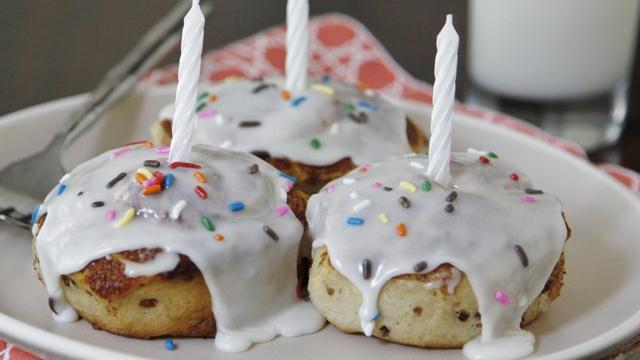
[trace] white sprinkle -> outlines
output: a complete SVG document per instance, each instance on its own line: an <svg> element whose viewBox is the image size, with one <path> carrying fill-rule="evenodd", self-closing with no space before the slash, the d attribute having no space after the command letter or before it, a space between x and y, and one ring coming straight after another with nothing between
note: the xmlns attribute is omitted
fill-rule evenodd
<svg viewBox="0 0 640 360"><path fill-rule="evenodd" d="M372 89L366 89L364 92L366 96L371 97L372 97L376 94L375 93Z"/></svg>
<svg viewBox="0 0 640 360"><path fill-rule="evenodd" d="M371 205L371 200L369 199L365 199L354 206L353 209L356 212L358 212L366 208Z"/></svg>
<svg viewBox="0 0 640 360"><path fill-rule="evenodd" d="M357 192L354 191L350 193L350 198L353 199L357 199L358 197L358 196Z"/></svg>
<svg viewBox="0 0 640 360"><path fill-rule="evenodd" d="M233 143L229 140L224 141L222 144L219 145L220 148L225 149L229 148L232 144Z"/></svg>
<svg viewBox="0 0 640 360"><path fill-rule="evenodd" d="M411 166L418 169L423 170L425 169L425 167L422 163L414 161L411 161L410 163L410 167Z"/></svg>
<svg viewBox="0 0 640 360"><path fill-rule="evenodd" d="M339 124L337 123L333 123L330 128L330 133L333 134L337 134L339 130Z"/></svg>
<svg viewBox="0 0 640 360"><path fill-rule="evenodd" d="M225 124L225 120L223 115L218 113L219 114L215 115L214 120L216 124L216 125L221 126Z"/></svg>
<svg viewBox="0 0 640 360"><path fill-rule="evenodd" d="M351 185L355 183L355 179L351 178L345 178L342 180L343 184L347 185Z"/></svg>
<svg viewBox="0 0 640 360"><path fill-rule="evenodd" d="M179 200L174 206L171 210L170 213L170 218L173 220L177 220L180 216L182 211L186 205L186 201L184 200Z"/></svg>
<svg viewBox="0 0 640 360"><path fill-rule="evenodd" d="M485 151L483 151L471 148L468 148L467 151L469 153L482 156L484 156L488 153Z"/></svg>
<svg viewBox="0 0 640 360"><path fill-rule="evenodd" d="M72 176L68 173L66 174L59 180L59 184L64 184L62 185L66 184L66 183L71 177Z"/></svg>

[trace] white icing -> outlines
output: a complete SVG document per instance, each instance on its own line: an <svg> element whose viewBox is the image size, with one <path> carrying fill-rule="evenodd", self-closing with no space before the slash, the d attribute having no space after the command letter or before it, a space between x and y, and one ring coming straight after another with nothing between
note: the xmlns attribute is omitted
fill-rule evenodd
<svg viewBox="0 0 640 360"><path fill-rule="evenodd" d="M436 280L434 281L430 281L425 284L428 289L434 289L442 287L446 287L448 294L453 294L457 286L461 280L461 275L460 271L456 268L451 268L451 274L446 276L447 277L441 278L443 273L439 273L435 274Z"/></svg>
<svg viewBox="0 0 640 360"><path fill-rule="evenodd" d="M127 277L152 276L161 273L171 271L177 266L180 260L179 255L173 252L159 252L152 260L141 263L124 260L125 268L124 272Z"/></svg>
<svg viewBox="0 0 640 360"><path fill-rule="evenodd" d="M411 152L411 148L406 136L406 119L403 111L376 95L369 97L356 88L336 81L330 81L321 85L333 89L333 94L315 90L313 85L300 93L291 93L289 101L282 98L282 80L268 79L263 82L240 80L206 85L201 93L208 93L197 104L207 104L198 114L192 142L248 152L257 151L266 151L274 157L284 157L307 164L321 166L332 164L344 158L350 157L357 164L380 161ZM349 117L349 112L366 114L367 121L362 123L356 122ZM169 105L160 112L160 119L172 119L173 106ZM260 121L260 127L239 127L242 121ZM291 104L299 97L307 98L296 107ZM317 149L311 146L312 139L319 140L321 146ZM256 93L252 91L263 84L271 85Z"/></svg>
<svg viewBox="0 0 640 360"><path fill-rule="evenodd" d="M509 358L523 356L532 351L532 347L512 346L513 342L530 344L522 340L530 335L523 335L512 341L505 338L518 331L522 315L531 302L539 295L560 256L567 235L560 202L554 197L546 194L526 195L524 190L533 187L529 178L511 165L499 159L489 158L490 164L483 164L476 153L453 153L451 167L451 187L445 188L432 181L430 191L424 191L421 185L427 178L424 170L411 163L428 164L427 156L409 155L384 163L372 164L367 171L355 170L347 175L352 181L337 180L330 183L319 193L311 197L307 209L307 218L314 247L327 246L332 265L345 276L359 289L363 299L359 312L363 333L371 335L378 314L377 301L379 292L387 281L399 275L414 273L414 266L424 260L428 266L423 272L431 271L446 262L466 273L477 299L482 323L481 338L465 349L467 356L481 356L490 348L497 351L508 350ZM353 199L350 194L357 191L360 198L371 199L371 205L355 213L354 206L361 200ZM364 279L361 266L364 259L371 261L371 279ZM514 248L518 244L525 250L529 262L526 268ZM451 213L445 211L448 196L455 189L458 195L451 203L455 208ZM498 290L509 297L510 301L506 306L495 298ZM455 273L452 278L437 285L448 285L453 292L457 283ZM401 223L406 227L406 236L397 235L396 226ZM364 222L360 225L347 224L349 217L356 217ZM401 206L400 195L410 200L410 207ZM511 178L512 172L519 175L517 182Z"/></svg>
<svg viewBox="0 0 640 360"><path fill-rule="evenodd" d="M506 360L523 358L532 353L533 353L535 340L533 334L527 331L517 330L518 331L509 332L505 335L499 338L484 342L478 337L468 342L463 349L463 353L467 358L475 360Z"/></svg>
<svg viewBox="0 0 640 360"><path fill-rule="evenodd" d="M130 145L130 151L108 152L77 167L67 179L67 190L57 197L57 187L48 195L39 213L48 215L37 237L36 246L44 281L59 318L67 321L76 320L75 311L65 303L59 276L81 270L91 261L117 252L142 248L161 248L154 261L142 264L127 263L126 268L130 275L148 275L169 270L174 266L179 253L188 256L202 273L211 294L217 329L216 347L230 351L243 351L253 343L270 340L278 335L294 336L315 332L325 323L310 303L299 300L296 295L296 266L299 243L304 229L291 210L277 217L273 209L286 206L289 181L270 165L251 155L201 146L194 146L191 160L203 167L199 170L206 176L206 183L200 183L194 175L195 169L182 168L168 169L167 154L158 154L154 149ZM141 187L134 179L134 173L145 160L160 160L161 168L148 170L174 174L174 185L160 193L146 196L141 195ZM119 229L114 225L131 207L138 209L133 220ZM175 204L184 200L186 204L174 221L169 215ZM109 190L106 186L107 182L123 171L128 175ZM228 203L242 201L246 208L234 213L228 209ZM207 230L201 220L203 215L210 217L216 231ZM194 186L200 186L208 192L208 199L202 199L194 191ZM276 242L262 229L266 224L279 236ZM117 211L117 219L110 222L105 219L107 212ZM256 174L248 174L248 167L255 163L260 167ZM103 207L91 207L94 201L104 201ZM223 241L216 240L214 234L224 235Z"/></svg>

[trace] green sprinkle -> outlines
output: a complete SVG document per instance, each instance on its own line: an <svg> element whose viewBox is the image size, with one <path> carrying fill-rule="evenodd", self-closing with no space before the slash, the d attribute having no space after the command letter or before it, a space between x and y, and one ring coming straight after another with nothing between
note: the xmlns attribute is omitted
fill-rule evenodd
<svg viewBox="0 0 640 360"><path fill-rule="evenodd" d="M493 152L488 152L487 155L490 158L496 159L498 158L497 154L496 154Z"/></svg>
<svg viewBox="0 0 640 360"><path fill-rule="evenodd" d="M430 181L428 180L424 180L421 185L421 188L425 191L430 191L432 186Z"/></svg>
<svg viewBox="0 0 640 360"><path fill-rule="evenodd" d="M349 112L353 112L355 110L355 106L353 104L349 103L350 104L346 104L346 110Z"/></svg>
<svg viewBox="0 0 640 360"><path fill-rule="evenodd" d="M204 92L202 93L198 96L197 101L199 101L203 99L208 97L209 95L209 93L208 92Z"/></svg>
<svg viewBox="0 0 640 360"><path fill-rule="evenodd" d="M209 231L215 231L215 227L211 220L208 217L204 216L203 216L201 220L202 223L205 228Z"/></svg>
<svg viewBox="0 0 640 360"><path fill-rule="evenodd" d="M199 104L196 109L196 112L200 112L202 110L207 106L206 102L202 102L204 103Z"/></svg>
<svg viewBox="0 0 640 360"><path fill-rule="evenodd" d="M313 138L310 142L311 147L315 149L319 149L321 147L321 143L317 138Z"/></svg>

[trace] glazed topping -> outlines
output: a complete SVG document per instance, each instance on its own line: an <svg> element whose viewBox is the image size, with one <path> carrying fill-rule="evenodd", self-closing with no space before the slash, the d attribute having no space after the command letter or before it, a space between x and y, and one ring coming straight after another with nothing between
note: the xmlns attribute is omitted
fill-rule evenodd
<svg viewBox="0 0 640 360"><path fill-rule="evenodd" d="M196 127L193 136L193 142L248 152L266 152L275 157L284 157L307 164L321 166L332 164L344 158L351 157L356 164L384 160L411 152L406 133L406 121L404 112L383 99L371 90L363 90L330 80L328 77L311 85L302 93L288 93L277 80L235 80L208 86L201 93L198 101ZM161 111L160 119L171 119L174 107L169 106Z"/></svg>
<svg viewBox="0 0 640 360"><path fill-rule="evenodd" d="M363 332L370 336L376 319L381 316L377 308L377 299L380 290L389 279L402 274L430 272L443 263L449 263L465 273L474 290L482 317L481 345L496 344L506 337L512 337L506 343L512 344L533 337L521 335L519 326L522 315L532 301L540 294L560 255L567 235L561 205L557 199L534 188L528 177L492 153L470 151L466 153L454 153L451 164L451 186L445 188L425 176L427 156L410 155L384 163L361 166L344 177L329 184L319 193L311 198L306 212L314 247L327 246L333 266L351 281L361 292L363 300L359 313ZM454 273L451 280L441 282L441 286L455 287L457 281ZM482 346L477 344L469 351L480 354ZM428 287L438 285L431 282Z"/></svg>
<svg viewBox="0 0 640 360"><path fill-rule="evenodd" d="M217 328L216 346L227 351L243 351L254 342L267 341L280 334L292 336L313 332L322 327L323 321L310 304L299 300L296 295L296 273L297 251L304 228L287 206L287 193L292 187L292 179L252 155L202 146L194 147L190 163L167 163L167 147L154 148L148 143L127 146L101 155L81 165L63 178L58 186L47 197L36 216L48 215L42 228L33 227L37 235L36 248L45 284L52 300L52 307L62 320L73 320L76 316L72 308L65 304L59 276L82 270L90 261L118 252L143 248L159 248L163 250L151 261L143 263L127 262L125 272L128 276L152 275L171 270L178 264L178 254L185 254L201 271L212 295Z"/></svg>

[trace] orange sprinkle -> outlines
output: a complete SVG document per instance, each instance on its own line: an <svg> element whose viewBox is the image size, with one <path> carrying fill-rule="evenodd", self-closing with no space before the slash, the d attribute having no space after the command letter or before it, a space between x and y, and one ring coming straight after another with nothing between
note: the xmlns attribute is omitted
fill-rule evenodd
<svg viewBox="0 0 640 360"><path fill-rule="evenodd" d="M358 86L361 90L365 90L370 88L370 87L366 82L362 81L358 81Z"/></svg>
<svg viewBox="0 0 640 360"><path fill-rule="evenodd" d="M128 143L122 146L142 145L146 147L153 147L153 143L147 140L142 140L138 141L133 141Z"/></svg>
<svg viewBox="0 0 640 360"><path fill-rule="evenodd" d="M289 100L291 99L291 95L290 94L287 90L283 90L281 93L281 97L285 100Z"/></svg>
<svg viewBox="0 0 640 360"><path fill-rule="evenodd" d="M194 175L198 180L201 183L206 183L207 181L207 180L204 174L198 171L194 173Z"/></svg>
<svg viewBox="0 0 640 360"><path fill-rule="evenodd" d="M148 186L144 188L143 187L142 194L146 196L148 195L152 195L158 193L162 190L162 188L160 184L153 184L155 185Z"/></svg>
<svg viewBox="0 0 640 360"><path fill-rule="evenodd" d="M407 231L406 227L404 223L401 223L396 226L396 231L397 235L402 237L406 236L407 232Z"/></svg>
<svg viewBox="0 0 640 360"><path fill-rule="evenodd" d="M215 233L215 240L219 241L223 241L224 240L224 236L221 234L217 233L216 235Z"/></svg>
<svg viewBox="0 0 640 360"><path fill-rule="evenodd" d="M145 141L143 144L143 146L147 148L151 148L155 146L154 145L153 143L149 141Z"/></svg>
<svg viewBox="0 0 640 360"><path fill-rule="evenodd" d="M219 98L215 95L212 95L209 97L209 101L213 103L214 102Z"/></svg>
<svg viewBox="0 0 640 360"><path fill-rule="evenodd" d="M141 172L140 174L139 172L135 174L135 179L138 184L142 184L144 181L148 180L146 176L144 176Z"/></svg>

